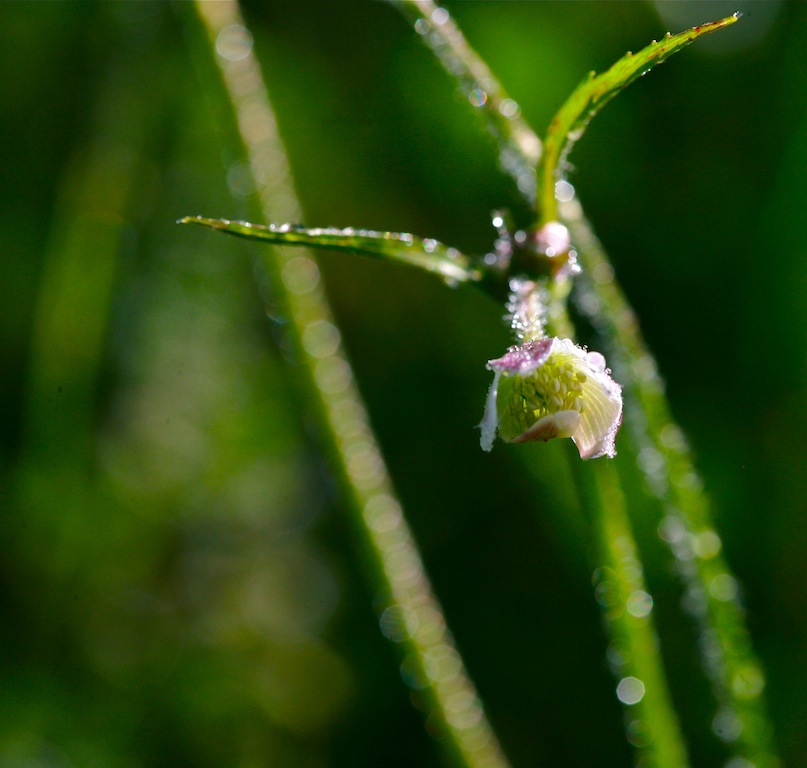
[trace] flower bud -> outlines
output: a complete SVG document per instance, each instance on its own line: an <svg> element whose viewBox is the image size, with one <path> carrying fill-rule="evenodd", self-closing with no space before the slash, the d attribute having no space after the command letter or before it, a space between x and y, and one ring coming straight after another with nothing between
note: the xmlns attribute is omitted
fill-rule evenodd
<svg viewBox="0 0 807 768"><path fill-rule="evenodd" d="M495 373L489 393L481 426L481 448L491 451L497 430L501 438L508 442L522 443L535 440L546 441L555 437L571 437L583 459L616 455L614 441L621 421L622 411L621 387L611 378L602 355L596 352L589 352L568 339L542 338L511 347L503 357L488 362L487 367Z"/></svg>

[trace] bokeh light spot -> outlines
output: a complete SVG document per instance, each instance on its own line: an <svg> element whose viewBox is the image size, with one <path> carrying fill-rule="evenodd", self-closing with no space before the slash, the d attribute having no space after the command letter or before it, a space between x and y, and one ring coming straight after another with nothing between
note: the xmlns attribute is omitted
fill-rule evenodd
<svg viewBox="0 0 807 768"><path fill-rule="evenodd" d="M634 705L640 702L644 696L645 692L645 686L643 682L635 677L629 676L622 679L618 684L616 690L617 696L621 702L627 705Z"/></svg>

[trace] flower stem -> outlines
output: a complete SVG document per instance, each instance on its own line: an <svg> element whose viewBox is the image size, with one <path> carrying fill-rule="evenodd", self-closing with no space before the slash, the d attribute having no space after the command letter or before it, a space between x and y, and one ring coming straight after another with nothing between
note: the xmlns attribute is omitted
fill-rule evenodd
<svg viewBox="0 0 807 768"><path fill-rule="evenodd" d="M637 748L640 756L648 754L650 764L662 768L684 768L688 763L684 742L670 696L651 613L653 602L645 586L640 558L633 535L618 474L612 462L600 461L592 466L599 512L596 521L599 551L595 557L601 564L594 572L595 594L603 612L603 618L611 640L608 657L618 681L616 694L626 707L626 728L628 740Z"/></svg>
<svg viewBox="0 0 807 768"><path fill-rule="evenodd" d="M317 345L317 338L339 338L337 329L321 285L315 259L306 251L262 248L262 265L289 319L288 331L297 351L311 402L316 408L322 439L330 453L365 542L385 606L384 619L399 625L394 638L402 642L408 654L407 663L430 701L433 719L444 725L455 762L467 768L506 768L508 764L489 725L476 692L457 651L438 602L434 596L415 543L391 483L347 359L340 344ZM300 208L292 188L291 173L262 75L236 2L207 2L196 0L195 9L204 24L254 176L265 219L300 220Z"/></svg>
<svg viewBox="0 0 807 768"><path fill-rule="evenodd" d="M520 116L520 107L505 91L485 63L470 46L456 23L446 10L431 0L388 0L401 10L457 83L470 104L484 114L490 131L499 141L499 160L502 170L514 179L520 192L531 204L535 203L536 169L541 153L541 142L533 130Z"/></svg>
<svg viewBox="0 0 807 768"><path fill-rule="evenodd" d="M614 277L607 256L580 212L571 206L564 217L571 229L587 279L580 283L580 304L614 347L610 358L628 387L628 395L635 401L626 421L639 453L648 490L662 502L666 514L659 527L659 535L669 544L687 593L686 603L699 625L704 667L719 706L714 729L730 742L734 751L757 768L776 768L779 764L764 701L764 674L752 649L735 579L720 552L722 543L713 525L711 508L682 432L673 421L653 357L647 350L634 314Z"/></svg>
<svg viewBox="0 0 807 768"><path fill-rule="evenodd" d="M751 647L736 589L736 582L720 553L720 540L714 530L708 502L679 428L672 420L653 357L644 344L634 314L614 276L614 270L586 220L578 201L573 199L559 208L559 217L569 226L584 274L580 306L614 346L613 363L637 404L626 420L638 450L650 449L659 460L657 473L647 473L648 486L667 506L664 535L670 544L699 623L704 646L709 649L703 660L720 710L718 717L737 720L731 744L734 753L758 768L776 768L779 764L763 699L764 675ZM481 73L486 77L487 92L496 94L500 105L505 93L488 68L466 41L453 20L431 1L402 0L396 3L420 27L419 31L467 96ZM516 137L508 133L509 122L492 100L485 111L503 145L502 155L527 156L518 136L530 136L529 152L541 156L540 142L533 148L534 133L516 114L514 124L520 128ZM564 313L552 307L553 323L565 334L570 327ZM542 196L554 206L554 188L547 184ZM535 205L535 188L527 192L518 185L528 203Z"/></svg>

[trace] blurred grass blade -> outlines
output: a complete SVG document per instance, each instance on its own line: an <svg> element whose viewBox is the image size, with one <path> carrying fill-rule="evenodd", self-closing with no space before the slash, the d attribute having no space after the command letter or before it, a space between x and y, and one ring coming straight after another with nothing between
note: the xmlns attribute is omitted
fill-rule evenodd
<svg viewBox="0 0 807 768"><path fill-rule="evenodd" d="M642 464L647 490L662 502L665 514L658 531L675 556L676 567L687 592L688 603L698 608L693 612L700 631L699 646L704 667L719 706L718 716L740 724L732 748L736 756L756 768L776 768L780 765L764 697L765 676L751 644L733 573L721 552L722 545L714 525L712 509L685 438L672 417L660 375L625 296L615 280L586 279L577 283L580 309L600 307L596 314L588 314L594 326L610 341L609 358L620 380L629 380L626 425L639 453L658 459L659 471L650 471L648 462ZM605 252L583 217L566 216L586 275L613 274ZM729 588L719 590L721 583Z"/></svg>
<svg viewBox="0 0 807 768"><path fill-rule="evenodd" d="M285 329L299 356L305 390L300 397L317 415L324 447L329 451L345 497L353 513L352 521L363 542L380 604L401 620L406 631L401 644L407 654L407 661L424 685L422 692L431 723L441 731L441 743L453 763L464 768L508 768L508 762L485 714L479 696L455 645L400 504L341 342L323 349L310 342L325 330L338 340L339 334L312 255L304 248L292 258L284 248L264 248L260 257L266 277L276 288L276 299L289 319ZM265 219L299 220L302 213L291 182L292 176L267 89L237 2L216 3L197 0L193 6L207 31L208 47L218 66L254 179L284 179L284 183L257 183L258 196ZM240 236L255 235L242 223L231 232Z"/></svg>
<svg viewBox="0 0 807 768"><path fill-rule="evenodd" d="M580 138L594 115L618 93L631 83L700 37L731 25L739 19L740 14L736 13L723 19L695 27L675 35L668 34L660 41L654 41L636 54L629 52L605 72L599 75L591 71L566 101L550 123L544 143L544 149L539 170L539 198L543 222L557 219L557 207L554 190L555 184L564 172L565 160L574 143Z"/></svg>
<svg viewBox="0 0 807 768"><path fill-rule="evenodd" d="M431 0L388 0L411 21L415 30L432 50L450 76L454 78L469 104L484 116L491 134L498 139L499 147L499 162L502 170L513 178L520 192L534 205L535 199L535 170L541 154L541 142L530 126L521 118L519 105L507 94L485 63L471 47L448 11Z"/></svg>
<svg viewBox="0 0 807 768"><path fill-rule="evenodd" d="M36 454L63 465L80 469L91 454L99 381L118 274L121 249L125 247L131 200L143 168L145 147L156 128L158 94L153 89L151 101L140 96L140 77L152 77L155 73L150 59L144 56L137 69L114 60L105 81L95 95L91 137L69 157L59 188L42 270L32 333L25 422L25 456L28 461Z"/></svg>
<svg viewBox="0 0 807 768"><path fill-rule="evenodd" d="M309 247L328 250L347 251L363 255L405 263L439 275L451 282L478 282L482 276L481 271L472 267L469 259L458 251L435 240L421 238L407 233L381 232L369 230L326 228L307 229L298 225L285 224L264 226L241 221L231 221L224 219L212 219L199 216L182 218L179 222L197 224L244 238L280 245Z"/></svg>
<svg viewBox="0 0 807 768"><path fill-rule="evenodd" d="M635 541L618 473L612 464L600 461L593 469L595 498L600 507L595 523L597 529L598 565L594 573L596 597L603 611L606 628L611 638L610 657L618 681L617 696L630 710L628 734L639 728L652 731L653 739L631 739L638 752L637 763L676 768L683 768L689 765L686 749L667 683L652 614L653 601L646 588L640 557Z"/></svg>
<svg viewBox="0 0 807 768"><path fill-rule="evenodd" d="M614 363L621 363L618 373L628 392L635 391L640 411L627 420L637 448L650 447L662 458L660 473L666 487L657 492L669 504L668 514L679 509L687 541L714 532L709 505L688 450L673 451L664 444L661 437L677 427L671 418L659 376L645 374L649 365L655 372L655 363L640 334L634 314L614 277L604 280L590 280L576 284L591 301L578 303L592 308L587 314L592 323L612 345ZM726 581L733 578L723 558L713 555L711 559L694 558L698 567L681 572L688 592L703 595L708 609L698 615L703 640L712 639L710 647L717 651L717 658L705 666L722 712L735 715L741 725L739 738L732 746L733 762L764 768L776 768L779 764L773 744L772 728L765 711L763 674L748 640L742 608L736 598L718 600L710 589L715 573ZM652 44L635 56L626 56L601 76L591 75L575 91L553 121L543 151L539 193L544 221L558 218L554 187L562 170L562 161L596 112L622 88L700 36L732 24L739 14L711 23ZM614 274L607 255L594 235L576 198L566 204L562 219L569 224L585 275ZM467 92L467 73L486 70L495 93L501 88L470 45L452 45L448 37L442 44L461 65L450 68L462 90ZM425 40L447 67L446 57L434 40L442 35L442 26L429 23ZM401 4L413 7L426 22L437 10L432 2L417 3L412 0ZM552 322L568 327L568 318L563 314ZM534 198L522 188L525 200L534 204ZM753 682L749 695L747 681Z"/></svg>

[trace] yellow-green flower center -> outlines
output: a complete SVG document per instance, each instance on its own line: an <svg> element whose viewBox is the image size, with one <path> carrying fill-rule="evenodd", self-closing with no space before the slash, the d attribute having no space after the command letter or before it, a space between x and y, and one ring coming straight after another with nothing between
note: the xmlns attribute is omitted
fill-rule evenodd
<svg viewBox="0 0 807 768"><path fill-rule="evenodd" d="M540 419L545 416L563 411L575 411L581 414L585 409L583 386L587 379L586 373L580 370L579 362L569 355L553 354L541 367L527 376L504 374L499 385L499 392L497 400L500 432L505 439L512 439L522 434Z"/></svg>

